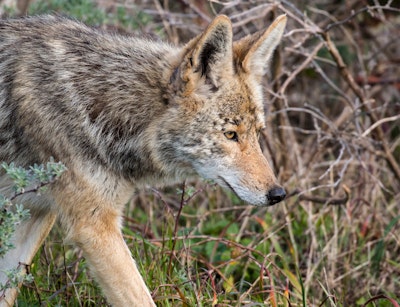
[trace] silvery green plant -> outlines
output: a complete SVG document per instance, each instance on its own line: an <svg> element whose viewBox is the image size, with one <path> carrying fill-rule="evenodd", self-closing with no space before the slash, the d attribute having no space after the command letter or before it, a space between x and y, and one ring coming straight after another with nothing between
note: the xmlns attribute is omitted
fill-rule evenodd
<svg viewBox="0 0 400 307"><path fill-rule="evenodd" d="M40 193L44 191L48 185L55 181L67 168L60 162L56 162L52 159L45 165L34 165L26 169L22 167L17 166L13 163L8 164L3 162L0 167L0 172L5 172L12 181L12 194L10 197L0 194L0 257L4 257L7 252L14 247L11 241L11 239L16 230L16 227L22 222L30 217L29 210L24 208L22 204L18 204L12 203L16 198L27 193ZM32 281L32 276L25 274L25 269L24 264L20 264L19 267L9 270L5 272L9 281L5 284L0 284L0 291L4 292L5 289L15 286L24 281L28 282Z"/></svg>

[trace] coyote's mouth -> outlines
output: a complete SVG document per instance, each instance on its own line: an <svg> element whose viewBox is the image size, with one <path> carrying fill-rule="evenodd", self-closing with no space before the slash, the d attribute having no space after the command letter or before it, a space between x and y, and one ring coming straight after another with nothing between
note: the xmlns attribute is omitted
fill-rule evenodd
<svg viewBox="0 0 400 307"><path fill-rule="evenodd" d="M245 190L243 187L239 186L235 189L234 186L229 183L226 179L221 176L217 176L217 181L222 187L226 187L230 189L238 198L246 202L255 206L270 206L275 204L281 201L284 197L285 196L283 196L276 195L276 200L267 198L262 198L262 196L257 194L255 191L253 192ZM279 196L279 200L277 200L278 196Z"/></svg>
<svg viewBox="0 0 400 307"><path fill-rule="evenodd" d="M234 189L222 176L218 176L218 180L219 178L223 183L224 184L239 198L242 199L237 193Z"/></svg>

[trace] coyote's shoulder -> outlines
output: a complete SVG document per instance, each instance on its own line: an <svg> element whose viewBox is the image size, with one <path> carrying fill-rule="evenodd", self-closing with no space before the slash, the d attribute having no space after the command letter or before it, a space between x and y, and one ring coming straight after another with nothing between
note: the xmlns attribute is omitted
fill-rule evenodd
<svg viewBox="0 0 400 307"><path fill-rule="evenodd" d="M121 236L120 228L123 204L129 199L134 187L148 183L167 182L197 174L230 189L244 200L255 205L272 205L282 200L285 196L259 146L258 135L265 124L263 93L261 83L265 68L282 36L286 22L286 16L280 16L269 28L234 42L230 19L225 16L217 16L202 33L183 46L176 46L148 39L106 33L65 18L47 16L0 21L0 160L23 166L44 163L52 158L65 164L67 169L42 198L34 197L27 203L31 210L32 218L20 226L14 238L15 249L0 260L0 269L10 269L21 263L30 264L35 253L57 219L66 230L68 238L81 247L94 275L111 303L117 306L148 306L154 304ZM13 302L17 292L12 288L0 302L0 306ZM0 271L0 283L7 277Z"/></svg>

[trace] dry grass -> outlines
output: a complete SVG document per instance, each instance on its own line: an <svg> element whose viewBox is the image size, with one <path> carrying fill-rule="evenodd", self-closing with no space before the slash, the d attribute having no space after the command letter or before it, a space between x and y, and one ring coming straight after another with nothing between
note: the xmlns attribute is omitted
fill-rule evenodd
<svg viewBox="0 0 400 307"><path fill-rule="evenodd" d="M266 155L273 164L281 182L286 186L289 196L284 203L272 208L255 208L246 206L233 196L205 182L185 184L183 194L174 188L138 192L126 210L125 235L159 306L307 306L396 306L400 296L400 69L399 1L366 1L350 0L343 2L319 0L307 5L302 1L192 1L188 0L172 1L120 1L100 0L96 3L108 13L104 16L139 16L142 21L134 24L113 20L111 28L133 32L146 32L177 43L194 36L217 14L226 14L232 19L235 36L239 37L265 27L280 13L287 14L289 22L282 46L275 56L269 76L265 80L266 101L268 126L261 141ZM98 301L99 292L82 277L84 266L72 251L59 244L52 248L48 242L33 271L48 277L23 289L23 302L38 298L52 305L58 302L62 305L90 305L93 298Z"/></svg>

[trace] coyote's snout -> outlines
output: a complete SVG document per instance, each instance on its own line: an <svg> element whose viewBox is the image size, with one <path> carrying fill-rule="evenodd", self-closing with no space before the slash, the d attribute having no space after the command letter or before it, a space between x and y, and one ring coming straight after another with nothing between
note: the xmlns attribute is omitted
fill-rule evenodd
<svg viewBox="0 0 400 307"><path fill-rule="evenodd" d="M225 133L224 132L225 140L222 136L220 142L225 146L221 146L220 151L203 158L206 162L194 168L195 168L202 177L215 180L220 185L231 189L238 196L242 199L254 205L260 206L273 205L279 202L285 198L285 190L277 184L276 179L271 168L262 153L256 137L256 129L249 129L249 131L242 131L239 133L241 125L245 126L245 123L240 123L238 127L235 123L232 127L226 129L233 129ZM219 143L215 141L215 150ZM232 140L232 134L234 135Z"/></svg>
<svg viewBox="0 0 400 307"><path fill-rule="evenodd" d="M145 39L106 34L69 19L49 16L0 21L0 160L26 167L35 163L44 163L52 157L64 163L68 169L47 192L30 198L25 205L31 209L31 218L20 226L12 241L16 247L0 260L0 282L6 282L4 270L17 267L19 263L30 264L34 255L56 220L67 231L67 238L81 247L93 274L101 286L110 303L116 306L154 306L153 300L123 240L120 229L123 206L129 199L134 188L145 184L168 183L197 174L230 189L245 201L259 206L276 204L285 198L285 191L279 184L258 143L258 136L265 125L263 93L261 82L268 63L284 31L287 17L281 16L267 29L233 42L230 20L225 16L217 16L204 32L181 48ZM0 306L12 305L17 293L16 289L10 289L0 301ZM7 190L7 181L0 172L1 191Z"/></svg>

